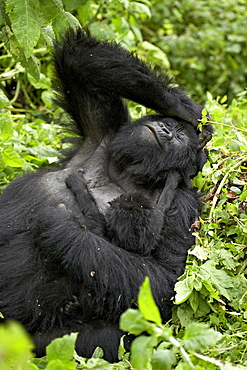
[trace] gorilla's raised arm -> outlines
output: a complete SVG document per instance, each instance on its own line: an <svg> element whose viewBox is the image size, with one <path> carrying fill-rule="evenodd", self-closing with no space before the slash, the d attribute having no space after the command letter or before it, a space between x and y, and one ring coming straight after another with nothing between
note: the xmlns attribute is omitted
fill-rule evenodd
<svg viewBox="0 0 247 370"><path fill-rule="evenodd" d="M165 73L158 74L135 56L124 49L118 43L97 40L81 29L75 31L71 29L65 36L62 43L56 43L54 57L57 74L60 81L60 90L63 96L60 102L64 107L80 125L81 133L85 136L89 135L97 137L104 130L117 130L123 122L128 120L128 113L120 98L124 98L141 104L156 111L164 116L172 116L180 118L197 126L203 107L196 104L183 93L181 89L171 86L171 82Z"/></svg>

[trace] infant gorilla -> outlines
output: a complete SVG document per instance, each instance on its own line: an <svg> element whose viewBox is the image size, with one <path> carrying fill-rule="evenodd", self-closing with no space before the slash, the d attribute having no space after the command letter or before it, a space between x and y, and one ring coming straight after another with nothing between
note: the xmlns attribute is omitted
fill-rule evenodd
<svg viewBox="0 0 247 370"><path fill-rule="evenodd" d="M176 187L181 176L175 171L170 174L156 204L148 195L140 191L135 191L131 193L124 193L109 203L109 206L104 216L100 213L96 204L87 187L87 182L84 176L84 170L80 170L68 176L66 180L66 185L74 193L77 204L81 212L82 217L80 220L82 227L86 227L92 232L107 239L110 242L124 249L138 254L142 256L149 256L159 240L164 221L163 218L164 212L168 209L172 202Z"/></svg>

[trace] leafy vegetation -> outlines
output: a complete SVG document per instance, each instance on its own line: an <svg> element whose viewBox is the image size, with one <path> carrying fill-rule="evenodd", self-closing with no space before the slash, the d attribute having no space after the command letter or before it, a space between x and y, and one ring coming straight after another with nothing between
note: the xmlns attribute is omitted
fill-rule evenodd
<svg viewBox="0 0 247 370"><path fill-rule="evenodd" d="M0 4L0 110L0 184L2 188L18 175L55 162L66 144L61 141L61 122L68 118L52 101L52 73L50 52L53 38L59 36L68 25L86 24L94 35L119 41L128 49L135 51L145 59L168 69L198 102L204 101L212 117L215 133L208 147L210 160L194 181L204 194L205 200L201 217L193 226L197 239L196 245L189 253L186 270L177 283L172 321L165 325L161 324L159 314L150 294L148 280L144 283L139 296L139 310L129 310L122 316L120 324L123 329L138 335L132 346L130 358L120 346L120 363L109 364L101 358L101 350L97 349L92 359L86 360L73 355L76 335L67 336L52 343L47 349L47 357L43 359L32 359L30 339L20 326L14 323L0 327L0 369L134 369L224 369L247 369L247 281L246 276L247 218L247 116L246 77L246 41L243 36L247 7L245 0L224 0L219 3L210 0L204 1L178 0L174 2L158 0L152 1L93 1L89 0L39 1L4 0ZM131 104L133 116L137 117L146 112L144 108Z"/></svg>
<svg viewBox="0 0 247 370"><path fill-rule="evenodd" d="M176 76L176 80L180 85L185 86L193 97L201 102L205 101L207 91L220 96L227 95L229 102L246 86L247 68L245 63L247 52L247 43L244 30L244 26L247 13L247 4L245 0L224 0L217 2L210 0L204 1L182 0L165 0L165 6L163 1L157 0L153 3L152 16L144 25L144 36L161 48L166 53L170 63L172 74Z"/></svg>

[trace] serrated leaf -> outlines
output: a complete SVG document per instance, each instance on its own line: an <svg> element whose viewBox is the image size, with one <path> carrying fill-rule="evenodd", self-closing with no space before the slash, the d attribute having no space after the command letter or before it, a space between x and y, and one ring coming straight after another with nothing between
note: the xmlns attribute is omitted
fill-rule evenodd
<svg viewBox="0 0 247 370"><path fill-rule="evenodd" d="M67 26L78 27L80 26L79 22L71 13L65 12L62 1L60 0L40 0L41 10L43 15L46 20L53 23L53 28L56 34L59 35L60 33L64 33L64 31L69 27Z"/></svg>
<svg viewBox="0 0 247 370"><path fill-rule="evenodd" d="M63 2L65 5L66 10L70 12L74 10L79 8L81 6L85 4L88 0L64 0Z"/></svg>
<svg viewBox="0 0 247 370"><path fill-rule="evenodd" d="M47 346L46 351L47 358L49 362L54 361L61 360L63 364L67 364L65 368L72 369L76 369L75 362L73 358L74 354L75 343L77 338L77 333L71 333L70 335L66 335L61 338L58 338L54 340Z"/></svg>
<svg viewBox="0 0 247 370"><path fill-rule="evenodd" d="M32 55L27 59L21 56L20 62L22 66L26 69L26 71L38 81L39 81L40 75L39 65L37 61L33 55Z"/></svg>
<svg viewBox="0 0 247 370"><path fill-rule="evenodd" d="M41 10L42 13L45 19L49 22L53 20L55 18L61 13L64 13L63 4L61 0L48 0L50 1L44 0L40 0Z"/></svg>
<svg viewBox="0 0 247 370"><path fill-rule="evenodd" d="M147 368L147 365L149 361L151 349L149 348L149 344L151 340L151 338L146 336L140 336L133 341L131 345L131 363L133 367L137 370L143 370Z"/></svg>
<svg viewBox="0 0 247 370"><path fill-rule="evenodd" d="M6 11L8 14L12 24L12 29L18 42L24 53L26 58L28 58L32 55L33 48L37 43L40 36L40 27L41 29L39 14L39 2L35 0L27 0L23 1L17 0L6 0Z"/></svg>
<svg viewBox="0 0 247 370"><path fill-rule="evenodd" d="M175 296L175 302L176 304L180 304L187 300L191 294L194 288L193 286L194 278L193 276L189 276L189 277L183 280L176 283L175 286L176 295Z"/></svg>
<svg viewBox="0 0 247 370"><path fill-rule="evenodd" d="M170 350L164 349L165 350L160 350L156 351L152 357L151 361L152 369L155 370L169 370L173 367L172 366L176 361L176 356Z"/></svg>
<svg viewBox="0 0 247 370"><path fill-rule="evenodd" d="M221 269L220 270L216 268L216 265L214 261L210 260L206 262L200 267L200 275L205 277L205 280L212 283L214 287L218 290L218 292L229 300L231 299L227 290L229 288L233 287L232 279L230 275L228 275L228 273Z"/></svg>
<svg viewBox="0 0 247 370"><path fill-rule="evenodd" d="M13 35L9 40L10 44L10 48L11 52L16 60L16 61L21 63L22 67L24 67L28 73L32 75L36 80L39 80L39 66L37 61L33 55L32 55L28 58L26 58L23 50L21 49L17 40Z"/></svg>
<svg viewBox="0 0 247 370"><path fill-rule="evenodd" d="M138 296L138 306L141 312L144 316L146 320L152 321L158 324L162 322L158 307L157 306L153 298L149 279L150 278L146 277L143 283L140 288Z"/></svg>
<svg viewBox="0 0 247 370"><path fill-rule="evenodd" d="M221 338L221 334L201 323L194 323L187 325L189 326L185 329L184 338L183 336L184 345L187 350L202 351L215 343Z"/></svg>
<svg viewBox="0 0 247 370"><path fill-rule="evenodd" d="M206 362L208 367L209 367L209 364L212 364L212 369L214 365L217 366L217 369L224 370L246 370L246 366L237 365L233 365L230 363L226 361L221 361L217 359L207 356L196 353L195 352L194 356Z"/></svg>
<svg viewBox="0 0 247 370"><path fill-rule="evenodd" d="M42 34L48 46L52 48L53 47L53 43L55 38L55 34L51 26L52 25L48 25L48 26L42 28Z"/></svg>

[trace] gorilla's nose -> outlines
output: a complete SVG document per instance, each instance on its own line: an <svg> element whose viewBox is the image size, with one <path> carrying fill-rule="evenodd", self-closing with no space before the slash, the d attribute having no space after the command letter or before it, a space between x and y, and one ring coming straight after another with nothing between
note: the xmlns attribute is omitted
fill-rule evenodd
<svg viewBox="0 0 247 370"><path fill-rule="evenodd" d="M159 125L162 130L162 136L166 137L169 141L170 140L173 138L173 132L162 122L158 122Z"/></svg>

